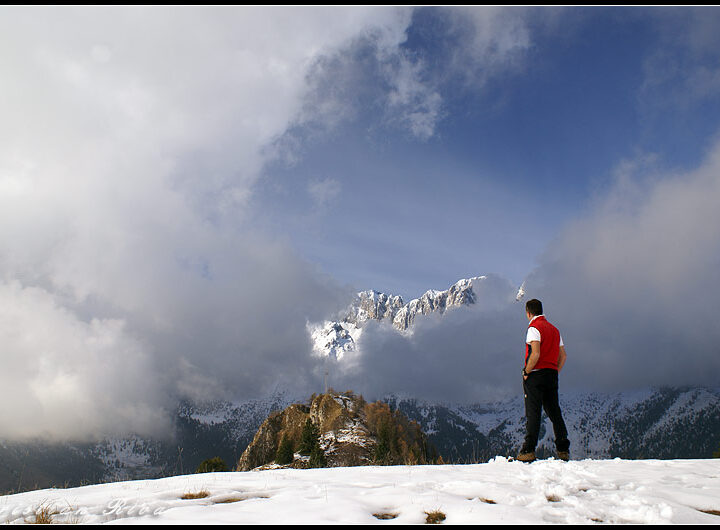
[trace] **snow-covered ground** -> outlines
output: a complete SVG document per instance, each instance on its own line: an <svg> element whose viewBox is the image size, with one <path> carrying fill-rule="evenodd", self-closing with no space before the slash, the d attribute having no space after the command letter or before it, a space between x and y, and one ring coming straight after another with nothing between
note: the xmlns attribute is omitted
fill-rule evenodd
<svg viewBox="0 0 720 530"><path fill-rule="evenodd" d="M720 523L720 514L720 459L663 461L589 460L565 462L552 459L525 464L499 457L488 463L472 465L365 467L300 470L283 469L238 473L214 473L97 485L68 489L49 489L0 497L0 522L14 523L33 522L38 511L44 507L57 523L230 523L234 524L353 523L424 523L428 513L441 512L446 516L444 524L596 523ZM181 499L185 494L206 493L205 498Z"/></svg>

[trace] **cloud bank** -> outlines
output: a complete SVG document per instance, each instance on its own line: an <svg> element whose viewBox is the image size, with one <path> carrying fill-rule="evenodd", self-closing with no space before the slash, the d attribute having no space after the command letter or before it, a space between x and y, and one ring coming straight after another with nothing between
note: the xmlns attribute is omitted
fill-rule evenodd
<svg viewBox="0 0 720 530"><path fill-rule="evenodd" d="M624 166L611 193L600 201L591 215L573 224L544 255L541 266L528 281L530 296L544 297L552 314L565 326L569 350L575 352L577 364L569 380L578 387L628 388L656 385L718 384L714 375L720 366L717 354L720 335L715 316L716 294L720 279L720 152L720 144L715 144L700 167L689 172L661 173L634 165Z"/></svg>
<svg viewBox="0 0 720 530"><path fill-rule="evenodd" d="M304 322L337 309L348 291L301 258L282 241L250 229L252 191L268 159L280 155L273 145L294 123L308 119L309 72L321 57L339 55L358 37L370 35L388 51L402 43L410 12L404 9L182 8L50 8L5 8L0 23L0 64L5 75L0 91L0 309L5 318L0 327L3 367L0 396L6 405L0 423L0 437L51 436L76 439L130 432L155 434L164 426L162 419L179 397L257 396L291 380L298 385L313 374Z"/></svg>
<svg viewBox="0 0 720 530"><path fill-rule="evenodd" d="M417 315L410 335L401 333L388 324L371 321L363 327L356 352L344 355L340 361L328 360L327 365L333 387L342 389L350 388L360 392L368 399L379 399L388 394L402 395L438 402L480 402L507 397L515 388L522 361L522 337L523 315L514 301L518 289L503 277L490 275L475 288L477 302L473 305L449 309L443 314Z"/></svg>

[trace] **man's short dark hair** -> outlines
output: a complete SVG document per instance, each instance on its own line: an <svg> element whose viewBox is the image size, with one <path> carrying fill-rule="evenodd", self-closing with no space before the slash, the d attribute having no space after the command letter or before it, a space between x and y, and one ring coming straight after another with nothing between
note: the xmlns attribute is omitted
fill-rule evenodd
<svg viewBox="0 0 720 530"><path fill-rule="evenodd" d="M543 310L542 301L535 299L531 299L526 304L526 311L533 316L538 316L543 314Z"/></svg>

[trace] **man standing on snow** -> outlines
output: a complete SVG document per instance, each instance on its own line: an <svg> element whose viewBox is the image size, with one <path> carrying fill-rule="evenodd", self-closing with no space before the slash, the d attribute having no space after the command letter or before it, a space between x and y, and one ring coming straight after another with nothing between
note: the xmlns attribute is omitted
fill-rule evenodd
<svg viewBox="0 0 720 530"><path fill-rule="evenodd" d="M568 434L560 409L558 395L558 376L566 360L566 354L562 338L557 328L548 322L543 313L542 303L536 299L526 302L526 315L529 321L526 343L525 365L523 369L523 382L526 416L526 435L523 446L516 459L525 462L535 461L535 448L538 442L542 409L544 409L553 424L558 459L569 460L569 445Z"/></svg>

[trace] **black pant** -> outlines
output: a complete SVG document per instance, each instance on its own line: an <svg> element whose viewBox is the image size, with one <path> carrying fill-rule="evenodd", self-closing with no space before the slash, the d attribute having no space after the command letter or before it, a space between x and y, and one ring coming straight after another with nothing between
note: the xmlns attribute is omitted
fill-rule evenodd
<svg viewBox="0 0 720 530"><path fill-rule="evenodd" d="M558 371L551 369L542 369L531 373L523 383L525 399L526 421L526 436L521 452L533 452L538 442L542 410L543 408L553 425L557 451L568 451L570 443L567 437L568 433L560 409L558 395Z"/></svg>

